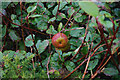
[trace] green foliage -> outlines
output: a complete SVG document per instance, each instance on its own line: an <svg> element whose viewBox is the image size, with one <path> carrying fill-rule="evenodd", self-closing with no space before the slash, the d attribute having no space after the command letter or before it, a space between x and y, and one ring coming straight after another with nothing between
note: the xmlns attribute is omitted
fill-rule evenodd
<svg viewBox="0 0 120 80"><path fill-rule="evenodd" d="M103 71L104 74L108 76L118 75L117 74L119 73L118 70L117 70L113 68L105 68Z"/></svg>
<svg viewBox="0 0 120 80"><path fill-rule="evenodd" d="M47 33L50 34L54 34L53 35L57 33L57 31L55 30L53 25L50 25L49 29L45 32Z"/></svg>
<svg viewBox="0 0 120 80"><path fill-rule="evenodd" d="M34 45L33 40L35 37L34 33L33 35L30 35L25 38L25 45L28 47L30 47ZM33 36L33 37L32 38L32 36Z"/></svg>
<svg viewBox="0 0 120 80"><path fill-rule="evenodd" d="M79 2L79 6L87 13L92 16L97 17L99 14L99 9L95 3L91 2Z"/></svg>
<svg viewBox="0 0 120 80"><path fill-rule="evenodd" d="M10 31L9 35L12 40L15 41L20 40L20 39L15 33L15 31L11 30Z"/></svg>
<svg viewBox="0 0 120 80"><path fill-rule="evenodd" d="M95 59L89 62L88 70L93 70L98 63L98 59Z"/></svg>
<svg viewBox="0 0 120 80"><path fill-rule="evenodd" d="M39 54L43 52L46 48L48 46L49 42L48 40L45 40L41 42L41 40L38 40L36 44L36 46L38 50Z"/></svg>
<svg viewBox="0 0 120 80"><path fill-rule="evenodd" d="M77 78L82 79L86 66L86 62L88 61L88 57L91 56L84 79L88 79L94 75L95 76L95 80L99 79L103 79L107 77L112 79L119 78L119 73L111 58L105 65L101 65L101 61L105 58L104 63L109 59L110 55L109 53L113 54L113 57L117 65L120 62L118 58L119 58L119 42L120 44L119 35L119 24L120 18L119 20L120 14L119 3L109 2L82 2L84 1L76 2L70 2L70 0L62 1L58 2L22 2L22 6L19 2L2 2L2 10L0 14L3 20L0 25L2 35L0 40L2 41L0 47L1 47L0 52L0 77L5 78L38 78L42 79L47 78L65 78L68 74L68 78L73 79ZM67 51L56 50L56 49L52 44L52 38L57 32L65 33L68 38L70 46L70 49ZM100 66L98 65L105 66L99 70L99 74L95 75L96 69ZM99 27L100 24L96 23L98 18L98 22L103 25ZM104 57L107 52L108 54ZM90 19L89 17L90 14Z"/></svg>

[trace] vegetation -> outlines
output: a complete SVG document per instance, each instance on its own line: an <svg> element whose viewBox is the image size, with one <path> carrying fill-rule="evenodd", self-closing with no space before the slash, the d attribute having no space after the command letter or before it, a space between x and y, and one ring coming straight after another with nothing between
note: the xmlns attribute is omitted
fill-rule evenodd
<svg viewBox="0 0 120 80"><path fill-rule="evenodd" d="M97 80L102 79L115 79L119 80L120 78L120 21L120 2L67 2L62 2L2 2L2 10L0 13L2 20L2 24L0 24L0 28L2 29L2 40L0 52L0 77L3 78L40 78L42 79L47 78L51 79L52 78L60 78L65 79L69 78L86 79L93 79ZM68 39L64 47L68 47L65 50L61 49L57 49L53 46L52 41L52 37L58 33L64 33Z"/></svg>

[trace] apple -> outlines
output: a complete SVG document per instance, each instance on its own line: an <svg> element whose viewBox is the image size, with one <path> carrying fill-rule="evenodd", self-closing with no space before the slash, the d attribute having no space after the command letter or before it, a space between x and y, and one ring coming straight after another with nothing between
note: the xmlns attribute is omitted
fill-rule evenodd
<svg viewBox="0 0 120 80"><path fill-rule="evenodd" d="M71 48L70 47L69 41L66 46L61 48L56 48L56 50L61 50L63 52L67 51Z"/></svg>
<svg viewBox="0 0 120 80"><path fill-rule="evenodd" d="M55 48L62 48L66 47L67 43L68 45L68 40L67 36L63 33L59 33L55 34L52 38L52 43L54 47L55 45Z"/></svg>

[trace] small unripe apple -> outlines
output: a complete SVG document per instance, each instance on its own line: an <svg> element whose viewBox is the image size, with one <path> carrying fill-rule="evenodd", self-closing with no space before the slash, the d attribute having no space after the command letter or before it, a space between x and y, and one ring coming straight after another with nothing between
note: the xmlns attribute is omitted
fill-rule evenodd
<svg viewBox="0 0 120 80"><path fill-rule="evenodd" d="M57 48L62 48L66 46L68 42L68 39L66 35L62 33L59 33L55 34L52 38L52 42L53 46L55 46Z"/></svg>

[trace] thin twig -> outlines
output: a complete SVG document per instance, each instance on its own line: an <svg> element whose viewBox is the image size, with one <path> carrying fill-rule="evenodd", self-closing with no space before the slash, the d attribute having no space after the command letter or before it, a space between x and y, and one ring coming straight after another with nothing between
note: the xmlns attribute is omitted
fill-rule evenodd
<svg viewBox="0 0 120 80"><path fill-rule="evenodd" d="M84 75L83 73L82 80L83 80L86 74L87 69L89 64L89 62L91 58L91 53L93 45L93 41L90 45L90 47L88 53L89 56L88 59L85 70L84 71Z"/></svg>
<svg viewBox="0 0 120 80"><path fill-rule="evenodd" d="M56 16L56 20L57 18L57 16L59 12L60 1L59 0L58 5Z"/></svg>
<svg viewBox="0 0 120 80"><path fill-rule="evenodd" d="M34 61L32 57L32 59L33 69L35 70ZM30 47L31 49L31 53L33 53L33 51L32 47ZM35 76L35 71L34 72L34 78Z"/></svg>
<svg viewBox="0 0 120 80"><path fill-rule="evenodd" d="M38 50L35 44L35 42L32 31L30 31L30 33L32 37L33 42L34 44L33 45L37 53L37 55L39 58L40 63L42 68L43 68L42 64L42 60L40 54L39 55ZM30 19L28 18L27 17L26 21L28 25L28 28L30 28L30 25L28 20Z"/></svg>
<svg viewBox="0 0 120 80"><path fill-rule="evenodd" d="M70 60L73 60L75 58L82 48L86 38L88 31L88 26L90 18L90 15L89 17L86 29L84 38L81 45L80 46L78 51L77 52Z"/></svg>
<svg viewBox="0 0 120 80"><path fill-rule="evenodd" d="M44 35L48 35L46 34L41 32L27 27L22 25L22 27L31 31L33 31ZM21 27L21 25L19 25L15 23L14 23L6 16L0 12L0 14L2 14L9 22L13 24Z"/></svg>
<svg viewBox="0 0 120 80"><path fill-rule="evenodd" d="M89 54L88 60L86 66L84 73L82 77L82 80L84 79L86 73L89 63L91 56Z"/></svg>
<svg viewBox="0 0 120 80"><path fill-rule="evenodd" d="M70 73L65 77L62 79L65 79L75 72L82 64L83 66L83 62L84 64L88 59L89 58L86 59L78 66ZM105 45L104 43L103 45L102 45L97 48L96 49L90 57L94 56L94 53L101 47Z"/></svg>
<svg viewBox="0 0 120 80"><path fill-rule="evenodd" d="M107 60L97 72L97 73L96 73L90 78L93 79L98 73L98 72L102 72L100 70L104 69L103 68L108 62L111 58L111 56L109 56L109 58ZM111 54L114 54L118 49L117 47L116 51L115 51Z"/></svg>
<svg viewBox="0 0 120 80"><path fill-rule="evenodd" d="M70 17L66 23L63 29L64 30L66 26L67 26L69 21L71 20L72 16L76 15L79 11L81 9L80 7L76 13L74 12Z"/></svg>
<svg viewBox="0 0 120 80"><path fill-rule="evenodd" d="M7 31L8 27L8 22L6 23L3 19L4 24L5 22L6 28L6 32L4 38L4 42L2 47L0 51L2 52L3 49L6 43L5 39L6 40L7 33L8 29Z"/></svg>
<svg viewBox="0 0 120 80"><path fill-rule="evenodd" d="M80 65L76 67L73 71L63 78L64 79L65 79L75 72L82 64L83 66L83 62L84 63L89 59L85 59Z"/></svg>
<svg viewBox="0 0 120 80"><path fill-rule="evenodd" d="M94 56L99 54L103 52L109 50L107 49L102 51L101 51L95 54L94 55Z"/></svg>
<svg viewBox="0 0 120 80"><path fill-rule="evenodd" d="M87 55L88 54L85 55L81 58L74 63L76 63L80 61L86 57Z"/></svg>
<svg viewBox="0 0 120 80"><path fill-rule="evenodd" d="M24 43L25 49L26 52L25 40L24 37L24 33L22 25L23 20L22 19L22 1L20 0L20 4L21 16L21 25L22 37Z"/></svg>
<svg viewBox="0 0 120 80"><path fill-rule="evenodd" d="M119 69L117 64L114 59L113 55L111 53L111 46L113 42L114 38L113 36L113 40L112 38L111 42L110 46L105 36L104 35L102 24L99 22L98 22L97 18L96 21L98 25L99 31L100 29L101 37L105 40L106 46L108 50L107 52L109 53L111 57L113 62L120 73L120 69ZM114 27L114 26L113 25L113 27ZM115 34L114 35L115 37Z"/></svg>
<svg viewBox="0 0 120 80"><path fill-rule="evenodd" d="M50 59L52 52L51 52L49 57L48 60L47 67L47 71L48 79L50 80L49 73L49 67Z"/></svg>
<svg viewBox="0 0 120 80"><path fill-rule="evenodd" d="M66 30L62 30L65 31L69 31L74 30L83 29L85 27L79 27L81 28L70 29Z"/></svg>

